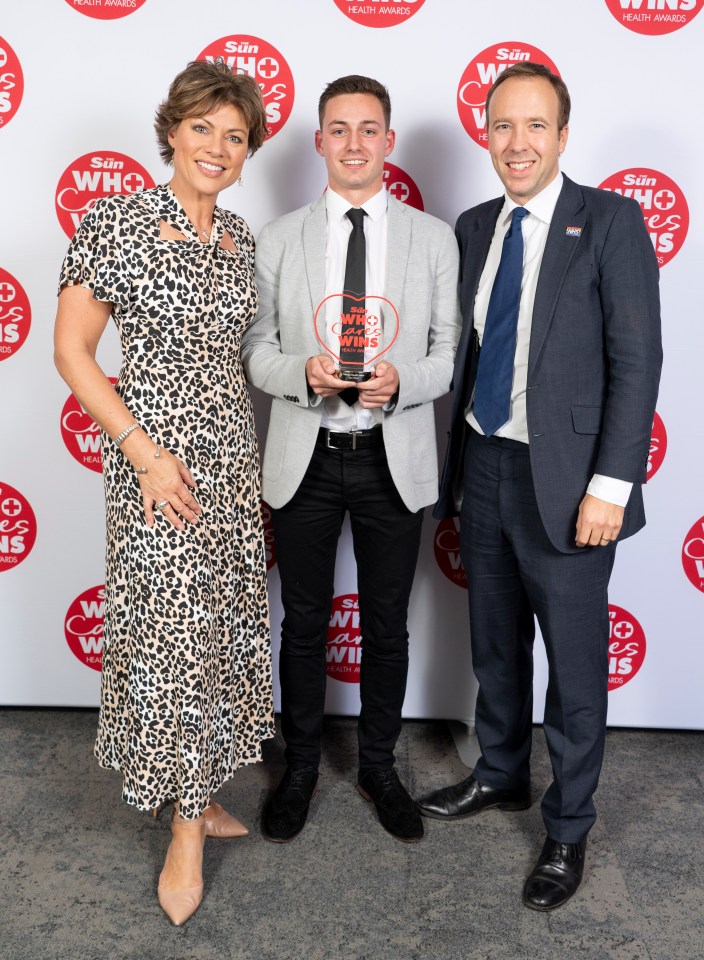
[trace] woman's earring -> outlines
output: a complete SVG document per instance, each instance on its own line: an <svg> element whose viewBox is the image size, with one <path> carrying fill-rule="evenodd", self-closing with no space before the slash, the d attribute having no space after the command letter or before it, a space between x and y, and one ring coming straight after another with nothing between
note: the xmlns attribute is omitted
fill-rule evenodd
<svg viewBox="0 0 704 960"><path fill-rule="evenodd" d="M239 176L237 180L237 183L239 187L242 187L243 185L243 181L241 176Z"/></svg>

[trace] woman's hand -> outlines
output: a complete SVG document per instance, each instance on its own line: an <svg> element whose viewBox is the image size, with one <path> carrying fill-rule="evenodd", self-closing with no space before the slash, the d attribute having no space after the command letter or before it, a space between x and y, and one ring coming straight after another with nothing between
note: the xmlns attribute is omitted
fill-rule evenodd
<svg viewBox="0 0 704 960"><path fill-rule="evenodd" d="M189 470L177 456L151 442L142 431L138 430L128 437L122 445L122 450L136 470L142 494L146 521L149 527L153 527L155 520L153 511L158 510L178 530L185 529L184 521L193 524L197 523L202 510L193 494L196 484ZM146 467L146 473L139 472ZM161 508L156 504L164 504Z"/></svg>

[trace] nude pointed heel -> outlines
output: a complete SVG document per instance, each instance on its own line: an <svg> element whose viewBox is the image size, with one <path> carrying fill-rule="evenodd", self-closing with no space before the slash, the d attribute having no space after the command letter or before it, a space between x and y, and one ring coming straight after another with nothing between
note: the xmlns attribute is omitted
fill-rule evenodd
<svg viewBox="0 0 704 960"><path fill-rule="evenodd" d="M249 831L242 823L226 811L218 804L213 802L204 812L206 828L205 835L211 838L225 839L242 837L248 835Z"/></svg>
<svg viewBox="0 0 704 960"><path fill-rule="evenodd" d="M162 883L163 874L169 864L171 853L171 844L167 852L158 888L158 897L160 905L174 925L179 926L185 923L195 912L202 901L203 889L203 881L195 885L188 887L176 889L166 889ZM182 820L175 812L172 821L172 832L174 837L178 836L179 832L197 830L201 832L203 843L205 838L205 816L189 821Z"/></svg>

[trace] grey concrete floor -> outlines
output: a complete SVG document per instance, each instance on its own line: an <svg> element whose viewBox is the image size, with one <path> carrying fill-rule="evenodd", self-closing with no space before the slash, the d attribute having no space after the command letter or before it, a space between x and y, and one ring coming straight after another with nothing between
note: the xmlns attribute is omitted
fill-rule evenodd
<svg viewBox="0 0 704 960"><path fill-rule="evenodd" d="M525 909L521 903L521 886L541 847L543 832L538 800L550 777L542 731L536 727L533 770L535 805L522 813L491 812L456 825L429 821L423 843L402 845L382 830L370 805L355 792L356 737L354 720L327 719L320 784L305 831L290 845L272 844L261 839L259 820L262 803L282 771L282 741L268 743L265 763L241 770L217 798L252 829L248 839L206 842L204 902L185 928L172 927L157 905L155 887L169 838L168 815L155 821L121 804L119 775L99 770L91 755L96 719L95 711L0 710L0 807L2 814L0 888L0 958L13 960L343 960L704 960L704 807L702 803L704 733L610 730L598 802L599 818L590 838L585 879L575 899L548 916ZM400 774L414 795L467 776L444 722L406 722L397 753Z"/></svg>

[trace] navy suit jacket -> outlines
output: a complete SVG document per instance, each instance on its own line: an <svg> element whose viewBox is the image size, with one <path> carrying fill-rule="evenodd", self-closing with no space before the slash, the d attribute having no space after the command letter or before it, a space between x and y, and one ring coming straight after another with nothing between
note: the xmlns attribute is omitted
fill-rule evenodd
<svg viewBox="0 0 704 960"><path fill-rule="evenodd" d="M593 473L634 482L619 539L632 535L645 524L641 486L644 482L662 360L659 296L659 267L637 202L614 193L579 185L565 177L549 230L537 284L531 324L526 403L531 467L541 519L551 542L560 552L575 552L576 513ZM461 255L460 294L463 323L454 369L451 426L439 498L433 514L438 518L456 515L461 497L466 400L472 393L479 352L473 317L475 296L504 198L500 197L462 213L455 228Z"/></svg>

